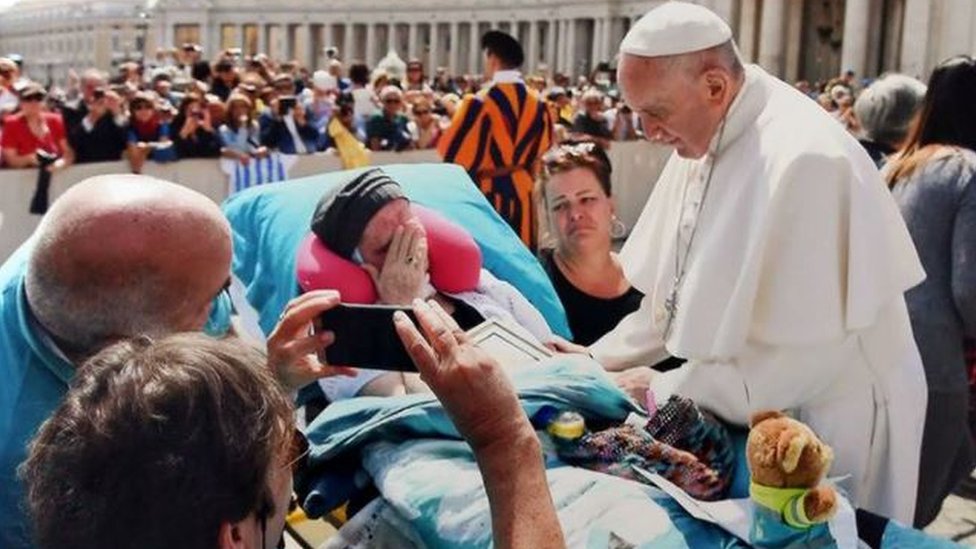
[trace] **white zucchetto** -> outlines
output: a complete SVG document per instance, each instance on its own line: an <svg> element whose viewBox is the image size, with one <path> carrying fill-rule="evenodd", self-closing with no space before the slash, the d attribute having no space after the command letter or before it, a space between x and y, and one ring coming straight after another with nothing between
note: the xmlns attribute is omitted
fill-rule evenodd
<svg viewBox="0 0 976 549"><path fill-rule="evenodd" d="M670 1L646 13L628 32L621 43L620 52L645 57L671 56L700 51L720 45L732 39L732 31L726 22L713 12L699 5L677 1Z"/></svg>

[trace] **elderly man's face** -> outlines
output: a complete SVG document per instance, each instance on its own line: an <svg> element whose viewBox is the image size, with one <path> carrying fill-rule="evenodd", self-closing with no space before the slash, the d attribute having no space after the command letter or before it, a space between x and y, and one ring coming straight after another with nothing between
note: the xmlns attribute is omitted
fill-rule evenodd
<svg viewBox="0 0 976 549"><path fill-rule="evenodd" d="M674 147L679 156L686 158L700 158L708 151L715 128L715 119L721 118L723 105L713 97L712 90L705 80L705 75L693 76L680 67L667 67L664 60L624 54L618 69L618 77L623 99L636 110L642 121L645 135L649 140Z"/></svg>
<svg viewBox="0 0 976 549"><path fill-rule="evenodd" d="M387 254L395 232L398 227L405 226L409 224L419 224L419 220L411 210L409 203L406 199L399 199L391 202L382 207L370 220L366 226L358 247L360 253L365 263L374 266L378 270L382 269Z"/></svg>
<svg viewBox="0 0 976 549"><path fill-rule="evenodd" d="M403 98L398 94L388 94L383 100L384 111L389 117L400 113L403 107Z"/></svg>

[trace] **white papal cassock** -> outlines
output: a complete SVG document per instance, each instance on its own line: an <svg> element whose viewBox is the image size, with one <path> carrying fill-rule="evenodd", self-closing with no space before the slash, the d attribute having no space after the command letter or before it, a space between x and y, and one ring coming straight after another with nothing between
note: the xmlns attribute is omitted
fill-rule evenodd
<svg viewBox="0 0 976 549"><path fill-rule="evenodd" d="M843 128L811 100L755 66L747 66L745 84L728 112L722 139L714 138L710 153L698 160L672 155L620 256L627 276L646 295L639 310L624 319L615 330L593 345L591 352L611 370L655 362L667 353L689 360L681 369L657 375L651 385L658 401L677 391L736 424L746 424L751 412L768 408L792 410L797 418L810 424L836 451L831 475L852 475L842 486L859 506L910 524L913 517L926 398L925 378L908 319L903 293L925 277L902 217L869 157ZM674 287L676 247L683 254L696 224L697 228L677 302L677 311L668 340L663 342L668 315L665 303ZM703 197L710 170L714 171L708 193Z"/></svg>

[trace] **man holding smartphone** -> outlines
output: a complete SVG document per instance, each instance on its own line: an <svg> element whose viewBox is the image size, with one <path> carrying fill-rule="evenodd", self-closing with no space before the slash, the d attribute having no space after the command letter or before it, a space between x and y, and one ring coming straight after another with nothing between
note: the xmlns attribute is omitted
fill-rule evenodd
<svg viewBox="0 0 976 549"><path fill-rule="evenodd" d="M160 337L176 332L204 331L217 336L227 331L230 308L226 293L230 275L231 249L230 229L220 209L209 198L182 186L149 177L130 175L113 175L91 178L72 187L54 203L32 238L0 266L0 375L5 384L0 394L0 533L0 548L31 547L16 469L26 456L27 444L39 426L60 403L79 364L112 342L141 335ZM307 354L322 343L308 341L311 319L336 303L331 297L310 293L284 312L276 337L268 343L269 355L275 357L274 370L283 386L292 391L311 379L347 373L347 369L323 366Z"/></svg>
<svg viewBox="0 0 976 549"><path fill-rule="evenodd" d="M273 84L275 95L266 111L260 116L259 122L261 129L261 141L263 145L279 150L282 154L308 154L316 152L318 133L314 125L308 120L305 108L296 98L294 80L290 75L282 73L274 77Z"/></svg>

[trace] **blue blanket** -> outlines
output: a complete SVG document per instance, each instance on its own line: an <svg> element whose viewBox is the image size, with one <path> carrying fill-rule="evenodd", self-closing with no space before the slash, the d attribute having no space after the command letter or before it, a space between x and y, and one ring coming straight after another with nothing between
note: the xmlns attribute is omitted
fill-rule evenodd
<svg viewBox="0 0 976 549"><path fill-rule="evenodd" d="M332 404L308 427L311 472L298 488L309 516L318 517L337 507L371 482L375 484L384 499L368 532L382 531L397 534L391 546L415 546L418 539L426 547L489 547L491 543L490 512L479 472L471 452L433 395L422 394L391 398L364 397ZM652 487L549 461L547 474L551 491L569 547L604 548L613 545L610 540L621 540L636 547L739 547L747 544L724 529L693 517L664 492ZM549 406L579 411L589 423L604 422L619 423L638 408L615 386L597 364L583 357L564 356L514 372L513 379L528 417ZM885 529L881 547L905 547L940 548L954 545L891 522Z"/></svg>
<svg viewBox="0 0 976 549"><path fill-rule="evenodd" d="M333 404L309 426L310 460L315 480L305 489L304 507L309 516L319 516L342 503L367 477L372 479L386 499L407 521L428 547L490 547L490 514L480 475L469 447L465 444L433 395L411 395L397 398L358 398ZM731 547L743 545L737 538L714 526L694 520L661 491L640 484L573 467L554 464L548 471L550 486L570 546L606 547L611 536L660 547ZM563 357L518 371L514 377L526 413L531 417L546 406L574 409L590 421L621 422L638 408L611 382L597 364L584 357Z"/></svg>

